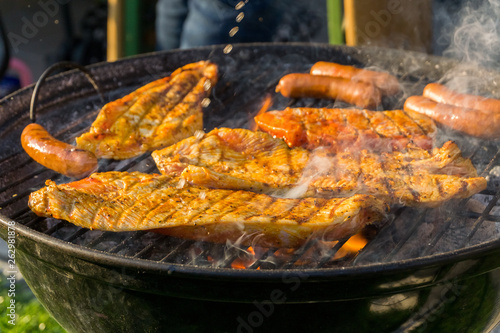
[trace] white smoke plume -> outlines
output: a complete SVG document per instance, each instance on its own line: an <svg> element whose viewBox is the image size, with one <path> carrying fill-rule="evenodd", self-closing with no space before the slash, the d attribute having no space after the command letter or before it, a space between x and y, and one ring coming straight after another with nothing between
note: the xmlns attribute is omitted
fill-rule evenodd
<svg viewBox="0 0 500 333"><path fill-rule="evenodd" d="M473 1L465 2L461 9L457 12L455 29L452 35L449 47L443 53L444 56L458 59L467 63L473 63L485 67L498 67L500 64L500 0L490 0L488 1Z"/></svg>

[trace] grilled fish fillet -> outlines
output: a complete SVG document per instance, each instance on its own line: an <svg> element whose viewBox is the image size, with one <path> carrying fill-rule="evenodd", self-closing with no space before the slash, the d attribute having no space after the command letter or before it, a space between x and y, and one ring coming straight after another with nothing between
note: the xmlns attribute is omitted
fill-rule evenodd
<svg viewBox="0 0 500 333"><path fill-rule="evenodd" d="M202 101L209 96L211 89L217 82L217 66L207 61L202 61L186 65L176 70L169 76L152 82L140 88L124 97L106 104L101 110L89 131L76 138L76 143L79 148L92 152L99 158L125 159L140 155L145 152L168 146L195 133L203 128Z"/></svg>
<svg viewBox="0 0 500 333"><path fill-rule="evenodd" d="M287 197L345 197L357 194L375 195L390 204L399 204L417 207L434 207L451 199L468 197L486 188L486 180L478 175L470 160L462 157L460 149L454 142L449 141L440 148L434 148L432 152L410 145L405 150L379 154L364 150L356 152L344 152L334 155L324 149L317 149L312 152L300 147L289 148L283 140L274 138L269 134L242 129L219 128L200 136L193 136L161 150L154 151L152 155L158 168L162 174L180 176L192 184L216 188L241 189Z"/></svg>
<svg viewBox="0 0 500 333"><path fill-rule="evenodd" d="M311 150L320 147L324 147L334 153L352 150L368 149L373 151L382 152L404 149L410 142L423 149L432 149L436 127L432 119L418 113L399 110L385 111L376 111L352 109L304 108L287 108L282 111L271 111L257 115L254 119L260 129L276 137L281 138L291 147L300 146Z"/></svg>
<svg viewBox="0 0 500 333"><path fill-rule="evenodd" d="M267 195L250 192L208 188L185 185L180 187L178 180L168 176L135 172L108 172L96 173L85 179L66 184L58 185L52 181L48 180L45 187L30 194L29 207L38 215L66 220L80 227L109 231L153 230L179 237L220 242L241 240L244 245L254 245L285 247L299 246L311 237L319 237L326 240L333 240L348 237L362 230L366 225L382 221L387 212L387 206L380 200L372 196L358 195L347 198L325 199L321 198L291 199L274 198Z"/></svg>

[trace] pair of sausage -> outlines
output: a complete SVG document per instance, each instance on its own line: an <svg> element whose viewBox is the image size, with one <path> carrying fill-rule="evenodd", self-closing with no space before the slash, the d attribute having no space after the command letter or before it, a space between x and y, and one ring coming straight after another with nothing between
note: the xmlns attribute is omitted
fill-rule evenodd
<svg viewBox="0 0 500 333"><path fill-rule="evenodd" d="M94 154L85 150L79 149L67 143L58 140L48 133L44 127L35 123L31 123L25 127L21 135L21 144L26 153L37 162L42 165L66 176L74 178L82 178L97 170L98 166L98 160Z"/></svg>
<svg viewBox="0 0 500 333"><path fill-rule="evenodd" d="M472 136L488 139L495 139L500 138L500 100L468 94L462 94L454 91L441 84L435 83L431 83L425 87L422 96L411 96L405 102L404 109L425 114L437 122L442 124L454 130L459 131Z"/></svg>
<svg viewBox="0 0 500 333"><path fill-rule="evenodd" d="M356 68L352 66L342 65L329 62L317 62L312 67L309 74L298 73L294 73L286 75L280 80L276 88L276 92L280 92L283 96L293 98L310 97L314 98L337 99L350 103L362 108L373 108L381 103L382 95L388 95L397 93L400 88L397 78L387 73L380 72Z"/></svg>
<svg viewBox="0 0 500 333"><path fill-rule="evenodd" d="M311 75L323 75L344 78L356 82L364 82L369 83L378 88L383 95L394 95L400 91L400 85L398 79L394 76L386 72L382 72L357 68L353 66L336 64L335 63L320 61L313 65L310 71Z"/></svg>

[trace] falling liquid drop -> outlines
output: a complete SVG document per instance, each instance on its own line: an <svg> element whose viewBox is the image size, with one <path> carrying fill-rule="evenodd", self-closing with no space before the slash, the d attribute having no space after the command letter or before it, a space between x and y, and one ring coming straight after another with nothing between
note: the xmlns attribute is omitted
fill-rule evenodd
<svg viewBox="0 0 500 333"><path fill-rule="evenodd" d="M231 44L229 44L225 46L223 50L224 54L228 54L232 51L233 47Z"/></svg>
<svg viewBox="0 0 500 333"><path fill-rule="evenodd" d="M201 103L202 107L206 108L207 107L209 106L211 102L209 98L204 98Z"/></svg>
<svg viewBox="0 0 500 333"><path fill-rule="evenodd" d="M234 37L239 30L239 27L233 27L229 32L229 36L232 37Z"/></svg>
<svg viewBox="0 0 500 333"><path fill-rule="evenodd" d="M245 1L240 1L237 5L236 3L235 9L238 10L239 10L245 6Z"/></svg>

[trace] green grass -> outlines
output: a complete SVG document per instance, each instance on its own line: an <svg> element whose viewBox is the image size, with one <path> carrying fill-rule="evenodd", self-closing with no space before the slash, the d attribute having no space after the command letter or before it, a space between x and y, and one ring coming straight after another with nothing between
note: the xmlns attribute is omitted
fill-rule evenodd
<svg viewBox="0 0 500 333"><path fill-rule="evenodd" d="M10 304L9 289L10 284L5 275L0 272L0 332L22 333L37 332L64 333L66 332L51 316L39 302L23 279L17 279L15 282L15 295L13 298L15 301L15 326L8 322L12 319L8 315L11 311L7 308Z"/></svg>

